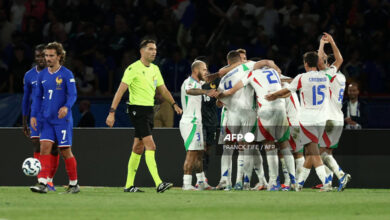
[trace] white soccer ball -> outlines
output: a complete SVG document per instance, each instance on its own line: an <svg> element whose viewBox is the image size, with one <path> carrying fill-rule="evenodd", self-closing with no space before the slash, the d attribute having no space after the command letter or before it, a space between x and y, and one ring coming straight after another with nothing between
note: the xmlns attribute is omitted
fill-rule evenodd
<svg viewBox="0 0 390 220"><path fill-rule="evenodd" d="M22 169L25 175L28 176L37 176L41 170L41 164L39 160L31 157L26 159L25 159L24 163L23 161Z"/></svg>

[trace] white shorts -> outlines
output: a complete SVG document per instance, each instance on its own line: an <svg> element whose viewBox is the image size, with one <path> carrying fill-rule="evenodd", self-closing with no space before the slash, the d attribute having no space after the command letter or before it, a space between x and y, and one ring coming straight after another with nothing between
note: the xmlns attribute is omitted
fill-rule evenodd
<svg viewBox="0 0 390 220"><path fill-rule="evenodd" d="M294 152L302 152L303 150L303 146L300 142L300 130L299 121L295 118L287 118L290 128L290 132L289 145L293 151Z"/></svg>
<svg viewBox="0 0 390 220"><path fill-rule="evenodd" d="M337 145L341 136L343 129L344 123L345 122L341 121L328 120L326 123L325 130L320 140L320 143L319 143L321 147L332 148L337 148Z"/></svg>
<svg viewBox="0 0 390 220"><path fill-rule="evenodd" d="M306 123L300 122L300 143L301 145L305 145L312 142L318 144L320 139L322 136L325 129L325 126L326 122L324 121L325 122L310 123Z"/></svg>
<svg viewBox="0 0 390 220"><path fill-rule="evenodd" d="M196 124L185 122L180 121L179 127L182 138L183 138L186 151L191 150L204 150L203 133L203 131L202 124Z"/></svg>
<svg viewBox="0 0 390 220"><path fill-rule="evenodd" d="M225 127L226 134L240 134L244 135L250 132L255 135L256 129L256 112L253 110L245 110L235 111L229 110L228 115L227 113L226 129Z"/></svg>
<svg viewBox="0 0 390 220"><path fill-rule="evenodd" d="M282 109L278 109L259 109L257 113L258 117L257 122L259 130L258 137L259 141L267 140L268 141L282 142L288 140L290 135L289 134L289 127L286 114L285 109L281 108Z"/></svg>
<svg viewBox="0 0 390 220"><path fill-rule="evenodd" d="M227 116L228 112L226 108L223 108L221 113L221 117L220 132L218 142L218 144L224 144L224 139L226 135Z"/></svg>

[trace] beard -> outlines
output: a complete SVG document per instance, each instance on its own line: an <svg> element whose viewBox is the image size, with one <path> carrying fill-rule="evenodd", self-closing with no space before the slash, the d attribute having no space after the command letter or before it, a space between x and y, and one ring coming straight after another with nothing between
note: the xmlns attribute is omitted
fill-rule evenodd
<svg viewBox="0 0 390 220"><path fill-rule="evenodd" d="M204 81L203 73L202 75L200 71L198 74L198 78L200 81Z"/></svg>

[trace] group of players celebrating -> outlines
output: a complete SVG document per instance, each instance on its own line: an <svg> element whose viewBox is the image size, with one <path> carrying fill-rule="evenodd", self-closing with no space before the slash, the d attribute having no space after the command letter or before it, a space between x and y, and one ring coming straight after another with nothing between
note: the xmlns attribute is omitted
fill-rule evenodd
<svg viewBox="0 0 390 220"><path fill-rule="evenodd" d="M237 190L250 189L250 181L254 170L259 180L253 190L262 190L266 189L270 191L291 190L301 191L312 167L314 167L318 177L322 183L318 188L322 191L328 192L333 190L332 185L333 173L339 180L338 191L343 191L351 179L350 175L342 171L332 154L333 149L337 148L339 139L343 129L344 117L341 109L346 81L345 77L339 70L343 60L342 56L331 35L325 32L320 41L319 50L305 53L303 57L304 67L307 73L299 74L293 79L284 76L279 68L272 60L248 61L244 50L230 51L227 55L228 66L224 67L216 74L207 74L207 65L203 61L195 60L191 67L192 73L190 77L185 80L181 88L181 98L183 110L183 115L180 124L180 131L187 151L184 165L183 190L196 190L213 189L207 182L201 162L204 149L201 107L202 95L217 98L217 105L223 107L221 117L221 127L219 143L224 145L221 161L221 179L215 188L229 190L233 189L232 178L232 157L234 150L238 150L236 183L233 188ZM253 143L264 146L267 158L269 179L265 178L262 158L259 147L252 148ZM221 78L218 88L206 90L201 88L203 81L213 81L217 76ZM281 161L284 175L284 184L280 184L279 173L279 157ZM334 54L326 55L324 51L324 44L330 44ZM197 181L196 188L192 184L192 172L196 173Z"/></svg>
<svg viewBox="0 0 390 220"><path fill-rule="evenodd" d="M142 41L140 47L141 59L129 66L115 97L106 122L109 127L113 127L115 119L115 110L126 90L131 91L130 108L140 108L131 110L130 118L135 125L136 133L134 140L133 151L129 160L128 174L125 192L143 192L134 185L135 174L142 154L145 149L147 165L156 185L157 192L163 192L172 187L172 183L163 182L159 176L154 156L156 147L151 134L153 113L152 109L155 90L158 89L178 114L183 113L179 126L186 150L186 157L184 165L183 190L203 190L214 189L208 184L202 164L204 150L202 118L202 98L212 97L217 99L216 105L222 107L220 136L219 143L224 145L221 160L221 179L215 188L228 190L232 190L232 157L234 150L238 149L237 172L234 189L238 190L249 189L253 170L260 180L252 190L301 190L313 166L322 184L321 191L332 191L333 173L339 180L338 192L344 190L351 178L349 174L343 172L331 153L337 147L343 128L344 118L341 109L346 80L343 74L338 71L343 61L342 57L331 35L323 33L318 51L304 53L303 60L306 73L299 74L293 79L282 75L280 68L271 60L247 61L245 50L230 51L227 55L228 66L224 67L216 74L208 74L206 62L195 60L191 67L192 74L184 81L181 88L182 112L166 88L158 67L152 64L157 52L155 41ZM52 181L58 166L59 152L63 155L69 179L68 193L78 193L80 190L77 179L77 162L71 150L73 118L70 110L78 97L74 77L70 70L63 66L66 55L61 43L53 42L45 46L40 45L35 48L36 66L26 73L24 80L23 115L23 126L26 136L31 137L35 146L34 157L40 160L42 169L38 176L38 184L29 188L34 192L44 193L55 189ZM259 148L254 146L265 146L269 178L267 182L264 174L263 161ZM218 88L202 89L204 81L213 81L217 78L221 78ZM282 164L284 176L284 184L280 184L279 173L279 157ZM324 45L328 43L332 46L333 55L325 55ZM197 183L195 188L192 184L192 172L196 173ZM30 130L27 125L27 118L30 113ZM136 79L142 79L138 84L134 83Z"/></svg>

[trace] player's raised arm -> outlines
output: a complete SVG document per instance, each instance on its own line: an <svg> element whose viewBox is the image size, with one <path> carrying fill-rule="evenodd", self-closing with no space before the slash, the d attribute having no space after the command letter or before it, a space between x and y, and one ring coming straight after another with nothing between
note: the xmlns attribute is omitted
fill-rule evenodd
<svg viewBox="0 0 390 220"><path fill-rule="evenodd" d="M326 55L324 51L324 47L325 43L328 43L325 40L325 36L321 37L320 43L318 51L318 58L319 56L318 63L318 67L321 71L322 70L326 69L326 67L324 63L325 58L326 60Z"/></svg>
<svg viewBox="0 0 390 220"><path fill-rule="evenodd" d="M157 88L160 93L164 99L170 103L170 104L174 109L177 114L182 114L182 110L177 104L173 98L171 94L166 87L164 83L163 85L158 86Z"/></svg>
<svg viewBox="0 0 390 220"><path fill-rule="evenodd" d="M337 69L338 70L342 64L343 63L343 59L341 54L333 38L330 34L326 33L324 33L324 40L329 42L331 45L333 53L335 58L335 62L331 65L334 65Z"/></svg>

